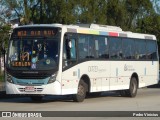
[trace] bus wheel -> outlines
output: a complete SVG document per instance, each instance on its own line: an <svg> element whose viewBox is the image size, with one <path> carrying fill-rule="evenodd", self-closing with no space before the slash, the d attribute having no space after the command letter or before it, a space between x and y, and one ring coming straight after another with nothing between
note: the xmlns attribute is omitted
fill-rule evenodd
<svg viewBox="0 0 160 120"><path fill-rule="evenodd" d="M85 80L80 80L78 87L78 89L77 94L73 95L73 101L78 102L83 102L86 96L87 88L87 84L83 81Z"/></svg>
<svg viewBox="0 0 160 120"><path fill-rule="evenodd" d="M32 96L30 97L32 101L39 102L41 102L43 97L44 96Z"/></svg>
<svg viewBox="0 0 160 120"><path fill-rule="evenodd" d="M127 89L127 96L130 97L135 97L137 94L138 85L137 81L135 77L132 77L130 82L130 86L128 91Z"/></svg>

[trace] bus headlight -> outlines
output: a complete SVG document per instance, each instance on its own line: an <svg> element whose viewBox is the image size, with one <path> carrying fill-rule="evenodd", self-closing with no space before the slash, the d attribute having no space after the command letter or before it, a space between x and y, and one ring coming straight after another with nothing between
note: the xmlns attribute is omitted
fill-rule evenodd
<svg viewBox="0 0 160 120"><path fill-rule="evenodd" d="M11 83L13 83L12 76L9 74L7 74L7 81Z"/></svg>
<svg viewBox="0 0 160 120"><path fill-rule="evenodd" d="M57 72L51 76L48 82L49 83L47 84L52 83L56 81L57 73Z"/></svg>

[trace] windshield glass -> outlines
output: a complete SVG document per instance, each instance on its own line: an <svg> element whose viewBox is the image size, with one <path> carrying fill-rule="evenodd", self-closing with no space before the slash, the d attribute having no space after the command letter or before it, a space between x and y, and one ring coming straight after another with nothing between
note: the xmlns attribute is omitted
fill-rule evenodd
<svg viewBox="0 0 160 120"><path fill-rule="evenodd" d="M54 38L20 38L16 38L12 40L10 40L10 44L8 58L8 66L13 69L16 70L47 70L54 69L58 64L58 39Z"/></svg>

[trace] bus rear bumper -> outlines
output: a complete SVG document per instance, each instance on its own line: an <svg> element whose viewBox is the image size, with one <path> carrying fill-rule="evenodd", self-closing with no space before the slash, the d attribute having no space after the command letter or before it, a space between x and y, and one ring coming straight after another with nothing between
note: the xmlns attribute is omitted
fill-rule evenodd
<svg viewBox="0 0 160 120"><path fill-rule="evenodd" d="M61 95L61 85L58 81L54 81L56 82L50 84L38 86L31 86L25 85L27 86L14 84L7 82L6 83L6 94L13 94L28 95Z"/></svg>

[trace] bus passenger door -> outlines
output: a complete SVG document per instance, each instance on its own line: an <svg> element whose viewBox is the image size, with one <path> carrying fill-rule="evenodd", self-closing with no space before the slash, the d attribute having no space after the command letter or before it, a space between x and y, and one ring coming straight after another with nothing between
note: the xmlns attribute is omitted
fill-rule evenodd
<svg viewBox="0 0 160 120"><path fill-rule="evenodd" d="M77 58L76 41L76 36L73 35L75 34L65 34L63 45L63 57L62 74L62 94L73 94L77 92L78 80L78 72L76 66L77 62Z"/></svg>

